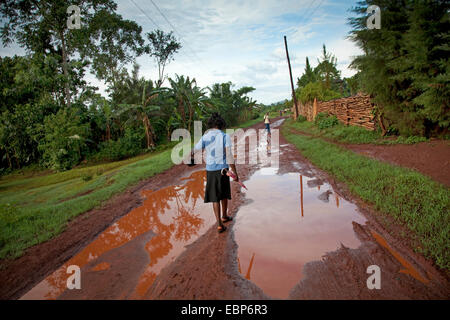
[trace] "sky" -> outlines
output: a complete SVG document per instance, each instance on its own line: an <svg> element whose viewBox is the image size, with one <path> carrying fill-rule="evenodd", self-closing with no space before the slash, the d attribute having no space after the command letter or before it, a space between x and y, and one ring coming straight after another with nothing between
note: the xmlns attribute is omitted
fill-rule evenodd
<svg viewBox="0 0 450 320"><path fill-rule="evenodd" d="M210 86L214 83L231 81L236 89L243 86L251 86L257 89L248 95L260 103L268 104L291 98L291 89L283 36L287 36L290 57L294 81L301 76L305 66L305 58L308 57L313 68L318 64L317 60L321 55L323 43L337 58L338 67L343 77L351 76L356 72L348 67L353 57L361 54L361 50L347 38L350 28L346 19L353 14L348 10L357 3L350 0L263 0L257 1L225 0L117 0L118 6L117 12L127 19L136 21L143 29L144 34L159 28L165 32L174 31L175 36L182 45L182 49L174 56L175 60L166 67L167 75L174 78L176 74L189 76L196 79L198 85L202 87ZM136 58L140 68L140 75L155 81L158 77L157 65L149 55ZM0 56L19 54L24 54L23 49L13 46L5 48L0 46ZM87 80L104 92L106 86L89 74Z"/></svg>

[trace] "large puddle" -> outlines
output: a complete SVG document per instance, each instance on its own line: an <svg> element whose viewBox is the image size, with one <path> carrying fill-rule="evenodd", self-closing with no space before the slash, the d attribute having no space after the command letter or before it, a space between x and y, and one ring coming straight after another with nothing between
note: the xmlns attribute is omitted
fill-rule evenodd
<svg viewBox="0 0 450 320"><path fill-rule="evenodd" d="M61 297L90 299L95 298L142 298L161 270L183 252L185 246L191 243L208 230L216 221L211 209L211 205L203 202L204 186L206 182L206 175L204 171L197 171L178 185L167 187L157 191L143 191L141 195L145 198L143 205L133 210L104 231L91 243L56 271L23 296L22 299L54 299ZM71 265L78 265L81 269L81 290L67 290L67 284L68 275L67 268ZM74 297L69 294L77 292Z"/></svg>
<svg viewBox="0 0 450 320"><path fill-rule="evenodd" d="M256 284L268 295L274 298L287 298L291 289L302 279L302 269L305 263L319 259L327 252L334 251L339 248L341 243L347 247L354 248L359 247L360 241L356 238L352 225L352 221L362 224L367 220L357 210L355 205L338 196L330 185L317 179L304 176L298 173L293 173L278 175L275 169L263 168L253 175L246 183L247 187L246 198L250 200L250 204L241 207L237 216L234 231L236 240L239 246L238 253L238 266L242 275Z"/></svg>

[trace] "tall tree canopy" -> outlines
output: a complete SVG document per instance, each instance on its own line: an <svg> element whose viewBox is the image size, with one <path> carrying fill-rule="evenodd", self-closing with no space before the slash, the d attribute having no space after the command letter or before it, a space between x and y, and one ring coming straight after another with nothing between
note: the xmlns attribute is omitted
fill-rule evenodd
<svg viewBox="0 0 450 320"><path fill-rule="evenodd" d="M297 84L298 88L302 88L306 86L308 83L312 82L316 82L318 77L316 72L312 69L310 65L309 59L310 58L306 57L305 68L303 75L299 78L298 79Z"/></svg>
<svg viewBox="0 0 450 320"><path fill-rule="evenodd" d="M340 78L340 71L337 70L337 58L331 53L327 52L325 44L323 46L321 59L318 59L318 64L315 69L315 73L316 73L326 89L337 89Z"/></svg>
<svg viewBox="0 0 450 320"><path fill-rule="evenodd" d="M175 53L178 52L182 45L177 41L172 32L166 33L160 30L147 33L147 37L150 42L150 46L147 47L147 51L155 60L157 64L159 74L158 87L160 87L164 81L165 78L164 73L166 65L172 60Z"/></svg>
<svg viewBox="0 0 450 320"><path fill-rule="evenodd" d="M128 62L130 58L129 50L138 51L139 46L143 45L143 40L140 35L141 29L136 23L122 19L120 15L116 15L117 4L111 0L73 0L70 4L62 0L41 0L37 1L21 0L7 0L0 3L0 11L5 21L0 33L4 46L16 41L30 53L59 56L64 82L64 90L66 106L70 107L72 102L72 92L74 88L73 69L85 67L88 63L92 63L99 78L114 80L114 72L119 62ZM81 29L69 29L67 23L69 16L67 12L69 5L77 5L80 9ZM82 58L77 60L74 58L77 54Z"/></svg>
<svg viewBox="0 0 450 320"><path fill-rule="evenodd" d="M355 16L348 21L353 28L349 37L363 50L364 54L356 57L351 65L359 71L359 81L363 90L373 96L381 114L386 120L391 131L406 135L429 135L447 133L450 122L449 103L450 99L449 38L450 22L449 15L450 3L446 1L407 0L401 1L377 0L378 1L367 0L359 2L352 10ZM366 11L367 7L374 4L381 8L381 29L368 30L366 26L367 15Z"/></svg>

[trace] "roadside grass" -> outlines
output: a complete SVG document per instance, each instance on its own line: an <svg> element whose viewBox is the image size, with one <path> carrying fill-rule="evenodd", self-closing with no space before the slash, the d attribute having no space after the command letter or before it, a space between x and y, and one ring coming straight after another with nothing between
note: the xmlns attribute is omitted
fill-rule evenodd
<svg viewBox="0 0 450 320"><path fill-rule="evenodd" d="M259 116L259 117L255 119L249 120L237 126L230 128L233 129L244 128L249 127L253 125L263 121L263 116Z"/></svg>
<svg viewBox="0 0 450 320"><path fill-rule="evenodd" d="M5 179L0 185L0 259L19 257L26 248L48 240L62 232L70 220L78 215L98 206L104 201L123 191L129 186L168 169L173 166L171 159L171 148L157 153L148 154L125 160L43 176L19 180ZM82 178L85 173L92 177L86 181Z"/></svg>
<svg viewBox="0 0 450 320"><path fill-rule="evenodd" d="M433 259L440 268L450 271L450 190L444 186L412 170L391 165L377 160L362 156L316 137L310 137L293 133L288 128L298 128L298 124L290 120L282 128L282 133L288 141L292 143L316 166L330 173L338 180L346 184L351 192L370 204L384 215L389 215L412 231L415 238L421 245L413 249L425 256Z"/></svg>
<svg viewBox="0 0 450 320"><path fill-rule="evenodd" d="M395 137L391 136L386 137L382 137L380 131L370 131L361 127L353 126L346 126L340 123L334 126L320 130L313 122L303 121L292 121L291 127L301 132L318 137L323 137L331 140L337 142L353 144L413 144L421 142L428 141L426 138L422 137L413 136L405 138L401 136Z"/></svg>

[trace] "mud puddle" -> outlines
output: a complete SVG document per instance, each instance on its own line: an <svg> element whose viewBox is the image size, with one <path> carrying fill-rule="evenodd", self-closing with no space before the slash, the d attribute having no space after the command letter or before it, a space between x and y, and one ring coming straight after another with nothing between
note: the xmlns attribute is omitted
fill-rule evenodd
<svg viewBox="0 0 450 320"><path fill-rule="evenodd" d="M156 277L163 268L181 254L187 245L193 242L214 224L215 219L209 206L203 202L203 193L206 180L206 175L204 171L197 171L177 185L164 188L154 192L150 190L141 192L144 199L142 206L136 208L105 230L91 243L52 274L24 295L21 299L138 299L144 296ZM81 289L67 289L68 269L72 264L81 268Z"/></svg>
<svg viewBox="0 0 450 320"><path fill-rule="evenodd" d="M249 180L245 182L248 187L246 197L250 203L240 208L234 228L235 239L239 247L238 252L238 267L243 276L257 285L268 295L274 298L287 298L291 289L302 279L302 269L306 262L318 260L326 253L337 249L342 244L350 248L356 248L361 244L353 230L352 222L365 223L366 219L358 212L356 206L337 195L329 184L313 177L308 177L297 173L277 174L276 168L260 168Z"/></svg>

